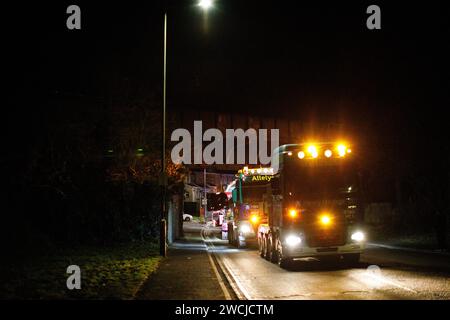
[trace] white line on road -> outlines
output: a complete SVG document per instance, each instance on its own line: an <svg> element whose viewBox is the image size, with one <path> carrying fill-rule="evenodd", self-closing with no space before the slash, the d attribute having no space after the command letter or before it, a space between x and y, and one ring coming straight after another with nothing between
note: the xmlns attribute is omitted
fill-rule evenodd
<svg viewBox="0 0 450 320"><path fill-rule="evenodd" d="M226 258L216 254L213 252L217 260L219 265L227 278L231 277L228 282L232 287L234 291L240 300L246 299L248 300L252 300L251 296L239 280L232 270L228 261ZM212 248L212 250L216 248L214 244L208 236L208 242ZM206 228L203 228L201 234L203 239L206 243L206 239L204 236L204 231L206 231ZM236 285L239 289L237 291Z"/></svg>
<svg viewBox="0 0 450 320"><path fill-rule="evenodd" d="M226 300L230 300L232 299L230 294L224 283L224 282L218 271L216 266L210 253L207 246L207 253L210 263L217 278L220 286L224 294ZM200 233L203 240L205 240L203 233L203 229L204 230L203 228Z"/></svg>
<svg viewBox="0 0 450 320"><path fill-rule="evenodd" d="M221 254L217 254L216 247L211 239L208 234L207 234L209 230L207 228L203 228L200 233L202 238L206 245L209 256L212 253L216 259L217 263L223 272L233 290L238 298L239 300L244 299L251 300L253 299L240 280L233 270L229 261L225 256ZM381 274L377 274L368 270L364 274L364 276L370 278L378 283L382 283L393 286L406 291L418 294L418 291L412 289L407 287L400 284L395 281L389 279L385 276ZM210 256L210 260L213 267L217 273L216 275L221 283L225 288L227 290L211 256Z"/></svg>
<svg viewBox="0 0 450 320"><path fill-rule="evenodd" d="M242 284L238 278L234 273L228 261L229 260L224 257L223 258L223 263L226 269L230 275L233 279L236 284L239 288L239 289L247 300L252 300L252 298L248 292Z"/></svg>
<svg viewBox="0 0 450 320"><path fill-rule="evenodd" d="M223 259L222 259L216 255L215 255L218 263L234 292L235 293L239 300L243 300L247 299L247 298L239 287L237 283L234 279L234 277L230 272L228 268L224 265Z"/></svg>

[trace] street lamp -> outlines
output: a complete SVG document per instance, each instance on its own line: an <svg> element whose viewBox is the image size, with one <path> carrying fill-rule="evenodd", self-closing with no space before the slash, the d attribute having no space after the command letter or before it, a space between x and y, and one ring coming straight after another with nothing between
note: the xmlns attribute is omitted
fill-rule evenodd
<svg viewBox="0 0 450 320"><path fill-rule="evenodd" d="M162 188L162 194L160 230L160 255L167 256L166 247L166 194L167 180L165 158L166 140L166 100L167 92L166 94L167 76L166 69L167 63L167 10L165 10L164 17L164 38L163 71L163 101L162 124L162 150L161 163L162 163L160 179L160 184ZM206 11L213 6L213 0L200 0L198 4L204 11Z"/></svg>
<svg viewBox="0 0 450 320"><path fill-rule="evenodd" d="M211 0L200 0L199 4L198 4L201 8L205 10L209 9L213 5L213 1Z"/></svg>

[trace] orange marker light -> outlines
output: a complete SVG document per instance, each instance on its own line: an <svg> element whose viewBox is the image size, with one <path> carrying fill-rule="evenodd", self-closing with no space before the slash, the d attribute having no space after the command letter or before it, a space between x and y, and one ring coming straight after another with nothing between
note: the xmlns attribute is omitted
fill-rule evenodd
<svg viewBox="0 0 450 320"><path fill-rule="evenodd" d="M347 147L346 146L341 144L342 145L338 145L337 148L338 153L340 157L346 156L345 155L347 150Z"/></svg>
<svg viewBox="0 0 450 320"><path fill-rule="evenodd" d="M294 209L290 209L289 212L289 216L293 218L297 217L298 212L296 212L298 211Z"/></svg>
<svg viewBox="0 0 450 320"><path fill-rule="evenodd" d="M322 215L320 218L320 222L324 225L329 225L331 222L331 218L327 215Z"/></svg>
<svg viewBox="0 0 450 320"><path fill-rule="evenodd" d="M317 147L313 145L310 145L307 150L308 150L309 154L310 152L311 157L316 158L318 157L318 154Z"/></svg>

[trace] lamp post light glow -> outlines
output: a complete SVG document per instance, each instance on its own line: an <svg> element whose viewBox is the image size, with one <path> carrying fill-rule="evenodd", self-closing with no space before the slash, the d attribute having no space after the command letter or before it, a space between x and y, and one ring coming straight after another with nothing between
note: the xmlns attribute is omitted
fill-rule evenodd
<svg viewBox="0 0 450 320"><path fill-rule="evenodd" d="M201 0L198 5L204 10L206 10L213 6L213 1L211 0Z"/></svg>

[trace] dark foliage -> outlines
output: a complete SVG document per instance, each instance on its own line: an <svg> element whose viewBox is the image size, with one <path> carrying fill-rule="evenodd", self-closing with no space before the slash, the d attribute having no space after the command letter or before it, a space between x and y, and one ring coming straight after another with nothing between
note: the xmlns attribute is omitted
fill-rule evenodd
<svg viewBox="0 0 450 320"><path fill-rule="evenodd" d="M48 98L47 109L43 112L39 129L34 135L28 131L19 151L13 154L4 162L7 181L4 195L8 210L1 224L6 250L17 256L33 253L39 254L50 250L71 246L95 244L104 245L119 242L139 241L157 238L159 231L158 223L160 218L161 194L158 177L161 165L160 156L160 132L157 125L160 114L154 101L133 101L118 109L116 105L121 102L112 103L86 97L55 95ZM168 169L172 184L180 179L179 168L169 164Z"/></svg>

